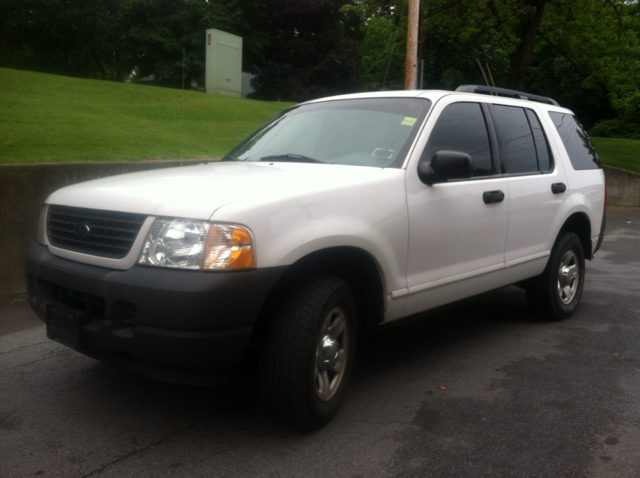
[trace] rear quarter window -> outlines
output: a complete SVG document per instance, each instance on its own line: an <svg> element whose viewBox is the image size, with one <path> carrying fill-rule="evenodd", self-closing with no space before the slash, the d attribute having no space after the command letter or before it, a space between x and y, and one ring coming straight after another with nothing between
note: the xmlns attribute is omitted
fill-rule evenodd
<svg viewBox="0 0 640 478"><path fill-rule="evenodd" d="M588 135L582 126L577 121L573 115L563 113L549 112L550 116L562 140L569 157L572 165L575 170L582 170L597 169L601 168L600 161L593 145Z"/></svg>

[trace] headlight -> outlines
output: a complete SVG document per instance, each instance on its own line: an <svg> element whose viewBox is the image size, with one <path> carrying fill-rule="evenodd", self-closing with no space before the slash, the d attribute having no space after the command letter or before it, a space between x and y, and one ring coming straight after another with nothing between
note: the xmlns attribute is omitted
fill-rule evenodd
<svg viewBox="0 0 640 478"><path fill-rule="evenodd" d="M233 270L253 268L255 264L253 241L250 232L245 228L239 225L217 224L204 221L165 217L156 219L148 234L138 263L148 265L191 269L214 270Z"/></svg>
<svg viewBox="0 0 640 478"><path fill-rule="evenodd" d="M46 228L48 205L44 205L41 210L38 223L37 240L40 244L44 245L48 245L48 241L47 237Z"/></svg>

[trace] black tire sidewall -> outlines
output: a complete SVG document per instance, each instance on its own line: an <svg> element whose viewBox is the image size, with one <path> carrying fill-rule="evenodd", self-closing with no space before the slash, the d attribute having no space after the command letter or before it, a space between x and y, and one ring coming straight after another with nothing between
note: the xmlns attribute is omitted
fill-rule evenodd
<svg viewBox="0 0 640 478"><path fill-rule="evenodd" d="M300 431L312 431L321 427L331 419L337 410L346 388L355 355L357 318L355 301L348 283L338 276L321 275L293 286L284 288L275 296L268 313L270 319L263 339L260 368L261 388L260 392L263 405L278 421ZM349 342L344 373L337 391L330 400L323 402L318 398L315 383L316 351L322 335L322 324L331 310L339 306L344 310Z"/></svg>
<svg viewBox="0 0 640 478"><path fill-rule="evenodd" d="M309 359L308 367L309 371L308 390L308 405L310 413L318 423L325 423L335 414L345 392L346 387L353 365L356 342L356 309L353 297L347 283L343 283L336 289L325 303L323 308L316 320L314 339L314 348ZM322 337L322 325L329 312L337 307L344 309L347 326L347 333L348 345L345 370L337 390L333 397L327 401L321 401L317 395L314 375L316 364L316 349Z"/></svg>
<svg viewBox="0 0 640 478"><path fill-rule="evenodd" d="M545 288L545 294L548 294L549 305L551 306L552 318L558 320L562 320L570 317L574 312L578 306L581 296L584 284L585 272L585 264L583 248L580 239L573 233L567 233L559 238L552 251L552 256L549 265L549 269L546 273ZM561 300L558 291L558 277L561 260L569 250L572 250L576 256L579 268L578 286L574 296L568 304L564 304Z"/></svg>

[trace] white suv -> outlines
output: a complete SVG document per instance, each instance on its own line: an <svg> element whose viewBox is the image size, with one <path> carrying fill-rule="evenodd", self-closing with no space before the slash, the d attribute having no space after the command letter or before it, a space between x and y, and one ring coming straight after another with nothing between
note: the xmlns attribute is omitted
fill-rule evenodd
<svg viewBox="0 0 640 478"><path fill-rule="evenodd" d="M217 162L106 178L60 189L48 198L41 217L39 238L28 254L26 267L30 304L47 325L47 336L94 358L121 364L148 376L183 383L225 382L252 345L259 348L263 400L278 419L300 429L314 429L329 421L338 407L353 363L357 332L363 327L383 324L514 283L526 288L529 305L539 315L556 321L571 316L578 304L584 283L585 263L599 247L604 232L605 178L588 136L570 112L548 98L489 87L464 86L455 91L401 91L340 96L300 104L281 113Z"/></svg>

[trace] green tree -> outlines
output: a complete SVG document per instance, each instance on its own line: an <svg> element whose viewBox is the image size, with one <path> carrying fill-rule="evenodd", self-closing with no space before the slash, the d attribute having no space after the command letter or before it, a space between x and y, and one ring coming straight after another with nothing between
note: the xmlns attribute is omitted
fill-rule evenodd
<svg viewBox="0 0 640 478"><path fill-rule="evenodd" d="M264 35L251 33L252 28L257 24L255 10L261 6L261 2L250 0L219 0L215 1L197 0L129 0L123 8L120 20L120 27L123 32L123 43L129 55L125 64L130 71L134 71L133 80L154 75L156 84L179 88L194 83L203 85L205 70L205 30L215 28L244 37L244 50L252 55L259 51L264 40ZM247 18L255 20L250 22Z"/></svg>
<svg viewBox="0 0 640 478"><path fill-rule="evenodd" d="M405 60L406 52L407 11L404 0L359 0L346 5L342 8L343 22L349 25L348 34L357 45L355 50L358 58L359 78L359 87L363 90L379 90L402 89L404 85Z"/></svg>
<svg viewBox="0 0 640 478"><path fill-rule="evenodd" d="M482 78L476 59L483 64L490 64L502 86L520 90L524 89L525 81L533 56L536 38L546 7L550 0L489 0L482 2L474 0L427 0L426 4L424 28L426 37L426 55L430 68L448 73L441 78L442 83L447 84L454 78L465 77ZM445 62L444 68L439 68L441 62Z"/></svg>
<svg viewBox="0 0 640 478"><path fill-rule="evenodd" d="M538 89L545 90L576 111L588 127L602 120L609 124L605 127L596 133L624 135L624 130L640 130L640 94L638 88L638 79L640 75L640 49L638 41L640 30L637 2L606 0L564 0L551 3L541 27L539 45L531 71L531 84Z"/></svg>
<svg viewBox="0 0 640 478"><path fill-rule="evenodd" d="M356 57L353 44L349 39L341 22L340 9L348 0L263 0L264 14L262 24L257 28L268 35L268 41L262 44L260 55L254 55L248 69L257 75L252 84L255 90L253 97L260 99L302 101L318 97L349 92L356 89L357 68Z"/></svg>
<svg viewBox="0 0 640 478"><path fill-rule="evenodd" d="M640 5L634 0L422 0L424 13L423 32L425 71L424 85L428 88L453 88L464 83L483 83L484 79L479 63L485 68L489 66L496 85L555 97L564 104L574 109L589 127L599 122L598 134L640 134L640 94L637 80L640 76L640 53L638 37L640 33ZM344 9L357 12L360 20L358 34L358 56L361 66L361 87L367 89L379 86L372 78L383 78L383 57L390 58L394 73L403 72L405 23L395 20L403 6L402 0L359 0ZM391 24L402 26L395 44L403 46L390 55L388 45L392 45L395 32Z"/></svg>
<svg viewBox="0 0 640 478"><path fill-rule="evenodd" d="M121 0L96 0L89 2L82 0L0 0L0 66L89 78L120 79L117 42L119 10L121 6Z"/></svg>
<svg viewBox="0 0 640 478"><path fill-rule="evenodd" d="M205 29L214 28L245 36L244 46L249 58L258 54L266 36L254 28L261 23L255 18L264 9L260 0L91 0L0 0L0 66L25 69L88 78L99 78L120 81L154 75L158 84L180 88L184 80L187 85L192 81L202 84L204 79L205 45Z"/></svg>
<svg viewBox="0 0 640 478"><path fill-rule="evenodd" d="M424 13L423 30L423 55L425 63L425 87L451 87L463 82L482 81L482 74L477 62L492 64L503 86L522 89L528 68L533 56L534 41L548 0L489 0L481 2L474 0L422 0L422 8ZM388 76L389 69L396 79L394 85L402 86L406 42L406 0L359 0L344 9L357 12L361 20L360 31L359 58L362 73L361 85L374 84L373 79Z"/></svg>

